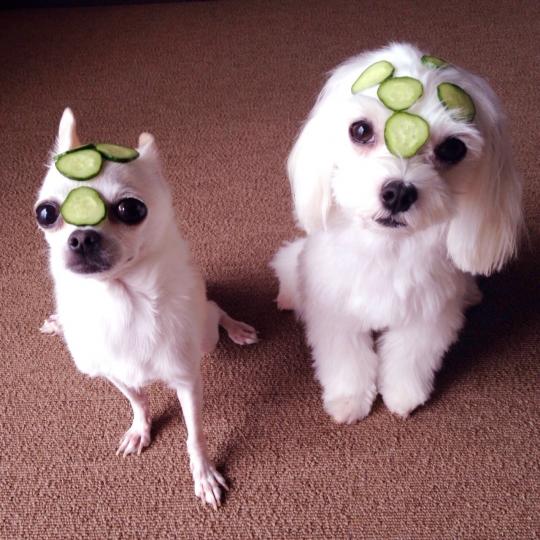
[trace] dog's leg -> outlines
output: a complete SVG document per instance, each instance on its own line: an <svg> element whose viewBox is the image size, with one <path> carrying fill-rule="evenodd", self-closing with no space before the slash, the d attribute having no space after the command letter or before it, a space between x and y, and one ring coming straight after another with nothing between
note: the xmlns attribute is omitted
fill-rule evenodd
<svg viewBox="0 0 540 540"><path fill-rule="evenodd" d="M201 416L202 406L202 391L200 379L198 377L195 382L177 387L177 393L183 412L187 433L187 447L194 484L195 495L205 503L210 504L215 510L221 504L221 487L227 488L224 478L218 473L207 457L206 441L202 428L202 420Z"/></svg>
<svg viewBox="0 0 540 540"><path fill-rule="evenodd" d="M141 454L142 450L150 444L151 437L150 433L151 425L151 420L147 396L142 389L137 390L129 387L116 380L109 379L111 383L115 385L129 401L133 410L133 421L129 430L125 433L120 442L116 454L125 457L130 454L134 453Z"/></svg>
<svg viewBox="0 0 540 540"><path fill-rule="evenodd" d="M213 351L219 338L218 324L220 325L227 331L228 335L232 341L240 345L253 344L257 342L257 333L255 329L247 324L232 318L213 301L207 301L207 314L205 330L205 334L203 340L203 353L208 353Z"/></svg>
<svg viewBox="0 0 540 540"><path fill-rule="evenodd" d="M204 328L202 348L203 355L213 352L219 340L219 320L221 315L219 306L215 302L207 301L206 319Z"/></svg>
<svg viewBox="0 0 540 540"><path fill-rule="evenodd" d="M342 319L339 325L330 324L331 317L325 318L318 317L314 320L307 322L308 338L313 350L314 364L317 376L323 388L323 399L325 411L337 422L350 424L363 418L369 414L373 402L376 395L376 371L377 357L374 351L371 335L367 333L362 333L352 328L347 328Z"/></svg>
<svg viewBox="0 0 540 540"><path fill-rule="evenodd" d="M300 305L298 281L298 259L305 243L305 238L300 238L285 244L276 252L269 265L274 271L279 281L279 290L276 302L278 309L283 310L295 310L298 314L300 310Z"/></svg>
<svg viewBox="0 0 540 540"><path fill-rule="evenodd" d="M463 315L460 307L454 306L445 311L441 316L430 321L417 321L407 326L389 329L379 340L380 370L378 376L378 385L384 401L390 411L405 418L415 409L427 401L432 391L435 374L441 367L443 355L457 338L457 334L463 323Z"/></svg>

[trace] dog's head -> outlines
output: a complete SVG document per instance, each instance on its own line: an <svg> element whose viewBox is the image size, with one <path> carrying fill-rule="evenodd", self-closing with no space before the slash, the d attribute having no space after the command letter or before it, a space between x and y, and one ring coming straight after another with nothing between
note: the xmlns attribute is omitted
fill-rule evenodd
<svg viewBox="0 0 540 540"><path fill-rule="evenodd" d="M55 268L104 279L116 276L148 257L160 242L172 217L172 207L170 193L161 173L157 149L153 137L146 133L139 136L138 158L128 163L121 163L105 160L98 175L87 181L73 180L60 173L52 158L35 206L36 221L43 232L50 248L51 265ZM82 186L86 187L103 210L104 216L97 225L75 225L68 223L65 203L69 195ZM63 153L80 145L75 120L71 111L68 107L64 112L60 122L54 154ZM71 212L78 212L76 205L72 205Z"/></svg>
<svg viewBox="0 0 540 540"><path fill-rule="evenodd" d="M288 168L298 223L308 233L329 226L332 220L348 220L382 235L409 235L437 224L444 224L448 253L459 268L474 273L488 274L498 269L515 253L518 235L522 220L520 178L513 165L509 136L501 106L493 91L483 79L452 65L438 67L422 62L423 54L412 45L393 44L388 47L352 58L337 68L330 76L300 134L289 157ZM418 149L405 158L394 148L395 139L406 137L411 126L402 125L396 135L388 119L396 113L385 104L377 84L354 93L351 89L356 80L368 68L380 60L389 63L394 69L392 77L411 77L422 89L421 97L407 107L406 113L424 122L426 134ZM441 86L456 86L473 100L474 118L464 118L460 109L450 110L441 99Z"/></svg>

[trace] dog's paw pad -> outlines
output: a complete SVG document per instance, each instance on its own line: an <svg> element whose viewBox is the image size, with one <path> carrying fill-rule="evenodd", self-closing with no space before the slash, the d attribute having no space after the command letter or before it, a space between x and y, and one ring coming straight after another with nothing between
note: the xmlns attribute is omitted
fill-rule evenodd
<svg viewBox="0 0 540 540"><path fill-rule="evenodd" d="M335 398L336 399L325 400L324 407L327 413L338 423L351 424L366 417L370 412L373 399L369 399L365 396L359 395L353 396L346 396Z"/></svg>

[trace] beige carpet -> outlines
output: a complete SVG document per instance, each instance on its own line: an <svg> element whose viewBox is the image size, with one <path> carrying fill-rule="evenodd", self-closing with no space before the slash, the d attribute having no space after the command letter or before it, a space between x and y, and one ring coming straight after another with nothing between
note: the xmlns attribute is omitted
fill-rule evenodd
<svg viewBox="0 0 540 540"><path fill-rule="evenodd" d="M0 157L2 164L0 366L0 538L32 538L329 538L537 538L539 534L539 306L540 190L538 153L540 4L536 2L381 1L374 2L316 0L303 2L201 2L102 7L0 11ZM379 400L368 419L351 427L335 426L323 412L302 330L293 316L277 312L272 301L277 287L266 263L281 241L295 235L284 163L294 137L321 84L326 71L353 53L395 40L412 40L431 52L488 76L508 109L518 164L526 179L525 203L530 239L519 260L500 275L481 282L486 301L470 313L460 341L448 355L433 399L406 422L391 416ZM210 293L230 312L259 327L262 342L244 350L224 340L203 365L206 398L204 420L212 454L232 488L220 512L203 509L193 495L184 442L185 432L174 393L157 385L150 390L155 420L153 445L139 458L120 459L114 455L115 445L131 421L128 402L108 384L79 375L60 339L39 335L38 328L53 306L44 242L34 224L32 207L61 112L67 104L75 110L83 139L134 144L141 130L156 134L173 188L178 219L207 277Z"/></svg>

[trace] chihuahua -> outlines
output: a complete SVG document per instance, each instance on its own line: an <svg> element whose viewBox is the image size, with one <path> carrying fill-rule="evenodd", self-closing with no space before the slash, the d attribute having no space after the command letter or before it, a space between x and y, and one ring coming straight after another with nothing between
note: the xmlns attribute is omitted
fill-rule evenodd
<svg viewBox="0 0 540 540"><path fill-rule="evenodd" d="M37 222L49 246L49 258L56 299L56 312L44 324L41 330L45 333L62 335L78 369L90 377L106 377L129 401L133 410L133 422L120 441L117 453L124 456L142 451L151 441L151 420L148 401L143 387L160 380L175 390L181 405L187 430L187 447L196 496L216 509L221 503L222 488L227 489L226 482L210 461L202 426L202 393L200 361L203 354L211 352L217 344L220 324L235 343L242 345L256 343L257 337L255 329L228 316L216 303L207 300L204 281L175 223L171 193L161 171L159 155L152 134L141 133L137 150L131 150L136 158L126 163L106 158L92 179L77 181L60 172L57 161L52 160L42 185L35 208ZM76 166L84 165L88 157L72 150L80 146L73 112L66 107L60 122L54 153L70 153ZM93 200L84 199L66 209L68 196L72 198L81 186L94 195L103 208L103 216L97 224L90 220L73 219L73 215L94 204ZM94 159L96 149L86 153Z"/></svg>

